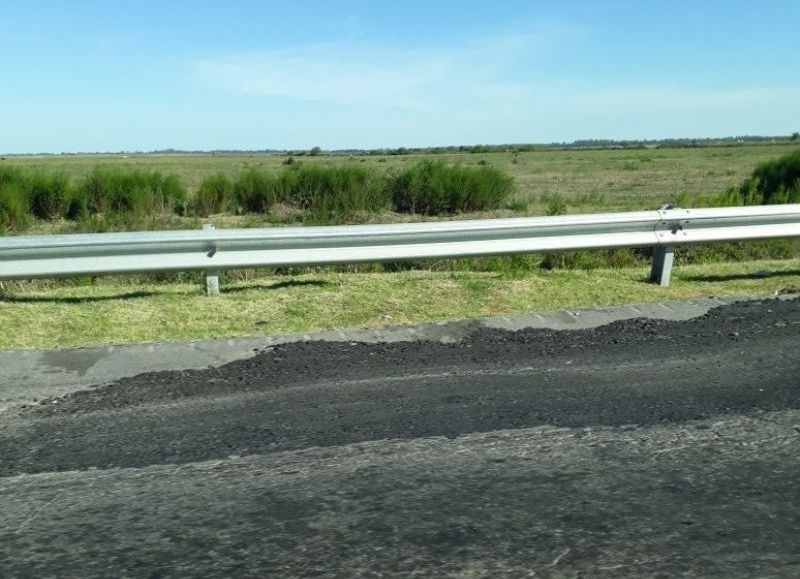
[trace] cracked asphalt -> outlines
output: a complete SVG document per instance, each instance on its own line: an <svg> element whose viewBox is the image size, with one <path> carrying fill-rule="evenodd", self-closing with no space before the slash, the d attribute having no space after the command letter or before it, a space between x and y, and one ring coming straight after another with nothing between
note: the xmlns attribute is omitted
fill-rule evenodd
<svg viewBox="0 0 800 579"><path fill-rule="evenodd" d="M800 566L800 301L762 300L719 306L691 320L628 319L582 330L525 329L514 331L467 324L458 340L393 342L305 341L265 346L218 367L144 373L16 404L0 416L0 577L439 577L798 577Z"/></svg>

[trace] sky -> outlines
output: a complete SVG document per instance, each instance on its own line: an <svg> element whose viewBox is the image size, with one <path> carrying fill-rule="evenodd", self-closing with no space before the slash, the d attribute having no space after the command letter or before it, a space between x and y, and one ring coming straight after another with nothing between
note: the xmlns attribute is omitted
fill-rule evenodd
<svg viewBox="0 0 800 579"><path fill-rule="evenodd" d="M166 149L326 149L553 142L607 138L620 140L790 134L800 129L800 0L673 0L665 3L640 0L503 0L494 2L463 0L328 0L73 2L0 0L0 153L143 151Z"/></svg>

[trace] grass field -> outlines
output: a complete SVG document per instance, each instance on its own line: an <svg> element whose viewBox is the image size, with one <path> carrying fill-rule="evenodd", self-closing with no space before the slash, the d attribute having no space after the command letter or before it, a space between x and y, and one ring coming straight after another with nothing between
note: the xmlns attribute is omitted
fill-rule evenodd
<svg viewBox="0 0 800 579"><path fill-rule="evenodd" d="M54 347L312 331L348 327L369 327L553 309L710 296L768 295L800 289L800 262L796 242L774 242L758 244L728 244L723 247L705 246L680 252L679 263L693 262L676 269L671 289L648 285L644 256L629 251L579 254L552 271L540 266L549 258L540 256L423 262L408 268L362 266L297 270L290 276L267 272L232 272L224 279L222 297L211 299L204 295L199 274L10 283L0 305L0 348ZM449 154L435 157L453 163L494 166L515 177L517 200L504 209L478 214L460 214L457 218L549 213L554 205L565 205L567 213L651 209L680 198L683 205L694 196L719 193L739 184L761 163L800 148L796 145L600 150L545 150L521 153ZM10 157L0 163L83 177L97 166L148 169L179 176L192 196L202 179L220 172L233 178L250 168L280 170L285 156L245 155L161 155ZM422 155L376 157L301 157L304 164L350 164L390 171L422 160ZM224 227L282 222L281 216L256 214L240 216L218 215L204 220ZM155 218L151 227L200 227L201 219L176 216ZM391 221L421 218L387 212L364 215L363 221ZM34 224L33 232L70 231L68 222ZM753 275L761 270L774 272L766 279ZM782 261L759 261L759 258L787 257Z"/></svg>
<svg viewBox="0 0 800 579"><path fill-rule="evenodd" d="M361 327L375 327L473 317L494 316L544 310L705 297L755 296L800 291L800 260L688 265L675 270L671 288L662 288L646 283L648 270L642 267L607 270L533 270L514 275L485 272L412 271L392 273L344 273L326 272L296 276L270 276L249 280L227 280L217 298L206 297L199 278L193 283L138 283L133 278L107 279L96 285L62 286L40 282L17 286L0 304L0 348L44 348L134 342L145 342L256 335ZM756 275L764 269L772 273L767 278Z"/></svg>
<svg viewBox="0 0 800 579"><path fill-rule="evenodd" d="M514 178L516 186L517 213L544 214L552 196L562 196L570 213L649 209L656 208L681 196L722 192L732 186L738 186L758 164L800 148L798 144L711 147L583 150L543 150L515 153L480 153L346 157L339 156L297 157L304 163L339 164L355 163L387 170L402 167L426 157L467 165L485 163L503 170ZM8 157L3 163L78 176L84 176L97 166L150 169L177 175L194 192L205 178L220 172L233 178L250 168L278 170L286 157L262 154L130 155L104 155Z"/></svg>

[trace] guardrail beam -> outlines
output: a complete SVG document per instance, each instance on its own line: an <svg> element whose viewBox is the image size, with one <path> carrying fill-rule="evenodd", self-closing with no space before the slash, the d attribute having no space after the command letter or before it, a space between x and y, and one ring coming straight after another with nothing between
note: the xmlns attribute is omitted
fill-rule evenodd
<svg viewBox="0 0 800 579"><path fill-rule="evenodd" d="M218 294L220 270L289 266L293 267L441 258L457 258L591 249L655 247L652 280L667 287L674 256L672 248L686 244L800 237L800 204L690 209L663 208L659 210L621 213L369 225L216 230L211 223L196 231L161 231L0 237L0 280L28 279L86 275L107 275L168 271L204 271L208 295Z"/></svg>

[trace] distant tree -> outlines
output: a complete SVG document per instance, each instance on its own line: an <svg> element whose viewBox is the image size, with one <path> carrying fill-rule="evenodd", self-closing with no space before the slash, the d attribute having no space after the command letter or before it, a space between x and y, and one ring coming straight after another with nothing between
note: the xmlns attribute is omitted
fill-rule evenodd
<svg viewBox="0 0 800 579"><path fill-rule="evenodd" d="M318 156L322 154L322 150L320 146L315 146L310 150L309 155L312 156Z"/></svg>
<svg viewBox="0 0 800 579"><path fill-rule="evenodd" d="M800 140L800 132L794 132L791 136L791 141L795 142L796 141Z"/></svg>

